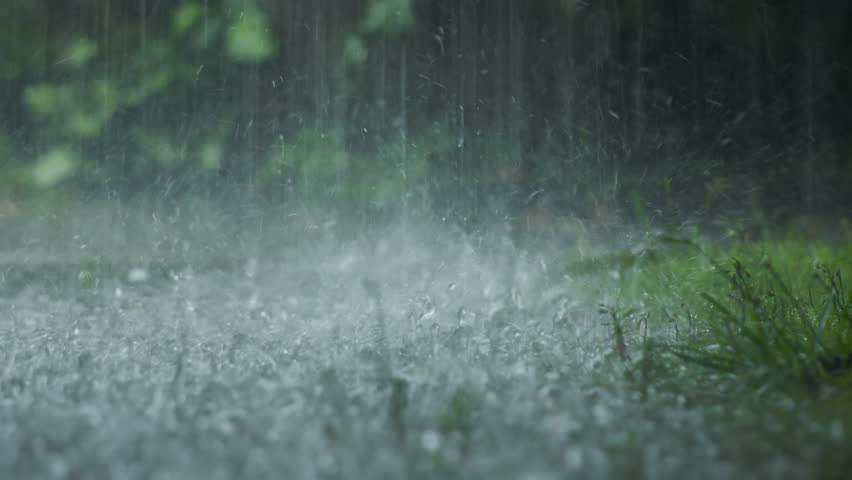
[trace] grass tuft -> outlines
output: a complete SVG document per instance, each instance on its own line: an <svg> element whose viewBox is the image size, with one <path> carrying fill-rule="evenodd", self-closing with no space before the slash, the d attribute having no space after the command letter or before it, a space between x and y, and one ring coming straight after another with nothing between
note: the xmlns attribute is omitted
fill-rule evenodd
<svg viewBox="0 0 852 480"><path fill-rule="evenodd" d="M765 262L751 268L739 260L733 260L731 266L718 271L728 279L728 290L723 292L702 292L703 305L698 306L703 312L700 322L699 334L688 340L670 345L668 350L681 360L707 368L771 382L793 378L807 385L816 386L852 367L852 352L849 293L843 286L842 274L822 265L817 268L804 290L794 290L771 263Z"/></svg>
<svg viewBox="0 0 852 480"><path fill-rule="evenodd" d="M824 244L783 237L755 242L703 245L692 239L662 236L642 250L586 259L569 265L568 274L585 276L599 297L616 297L622 305L633 305L649 319L655 332L666 332L663 340L654 339L655 350L687 364L756 381L763 386L792 379L811 387L852 377L852 294L844 282L852 264L852 243ZM627 358L620 321L608 310L613 323L615 348L621 358Z"/></svg>

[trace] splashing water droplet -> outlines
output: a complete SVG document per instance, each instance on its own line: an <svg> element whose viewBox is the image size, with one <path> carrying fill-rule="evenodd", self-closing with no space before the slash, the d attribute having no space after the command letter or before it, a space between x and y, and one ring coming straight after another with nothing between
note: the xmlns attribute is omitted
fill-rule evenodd
<svg viewBox="0 0 852 480"><path fill-rule="evenodd" d="M441 445L441 437L439 433L433 430L427 430L421 435L420 440L421 447L428 453L433 453L437 452Z"/></svg>
<svg viewBox="0 0 852 480"><path fill-rule="evenodd" d="M144 283L148 281L150 277L150 275L147 269L140 267L133 267L128 273L127 278L128 282L133 283Z"/></svg>

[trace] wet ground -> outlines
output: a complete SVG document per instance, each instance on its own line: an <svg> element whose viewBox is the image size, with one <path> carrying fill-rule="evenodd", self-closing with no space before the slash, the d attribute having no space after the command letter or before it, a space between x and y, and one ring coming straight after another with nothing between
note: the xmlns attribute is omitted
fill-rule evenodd
<svg viewBox="0 0 852 480"><path fill-rule="evenodd" d="M807 478L814 466L763 438L761 421L712 407L712 395L630 384L613 353L609 324L594 308L600 299L582 298L573 282L561 276L559 248L519 253L499 232L468 235L447 227L414 223L341 237L329 220L305 221L290 214L239 208L227 215L202 205L126 207L114 202L78 206L61 211L37 210L0 221L0 470L11 478L475 478L550 479L575 478Z"/></svg>

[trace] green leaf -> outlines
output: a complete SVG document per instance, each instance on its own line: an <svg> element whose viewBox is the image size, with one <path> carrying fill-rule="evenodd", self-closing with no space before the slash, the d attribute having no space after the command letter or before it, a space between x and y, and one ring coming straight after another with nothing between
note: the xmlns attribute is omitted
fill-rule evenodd
<svg viewBox="0 0 852 480"><path fill-rule="evenodd" d="M141 130L136 131L136 137L137 144L145 154L144 158L151 162L159 168L164 169L169 169L177 167L183 164L186 159L185 151L183 147L176 142L171 136L161 132L148 132Z"/></svg>
<svg viewBox="0 0 852 480"><path fill-rule="evenodd" d="M39 115L49 115L64 107L72 99L72 93L70 88L66 87L59 87L48 85L34 85L26 88L24 95L24 101L31 111Z"/></svg>
<svg viewBox="0 0 852 480"><path fill-rule="evenodd" d="M400 33L411 29L414 25L414 16L411 0L372 0L369 6L367 14L365 19L362 23L362 30L368 33L382 32L391 33Z"/></svg>
<svg viewBox="0 0 852 480"><path fill-rule="evenodd" d="M367 46L363 39L358 35L353 34L346 37L344 42L343 53L344 62L348 65L361 65L367 60L368 54Z"/></svg>
<svg viewBox="0 0 852 480"><path fill-rule="evenodd" d="M98 54L98 45L88 38L82 37L69 42L61 58L60 63L75 68L82 68L93 58Z"/></svg>
<svg viewBox="0 0 852 480"><path fill-rule="evenodd" d="M241 16L232 23L227 35L227 53L233 59L241 62L256 63L267 59L275 54L275 47L265 15L257 10L251 9L243 12Z"/></svg>
<svg viewBox="0 0 852 480"><path fill-rule="evenodd" d="M72 112L67 119L64 130L75 135L78 135L82 137L90 137L98 133L102 125L102 120L86 112Z"/></svg>
<svg viewBox="0 0 852 480"><path fill-rule="evenodd" d="M96 135L107 123L119 107L120 90L107 78L74 85L36 85L28 87L24 93L24 102L34 114L49 122L57 131L68 135L86 137Z"/></svg>
<svg viewBox="0 0 852 480"><path fill-rule="evenodd" d="M180 5L174 12L172 20L172 31L181 36L186 33L201 20L204 14L204 7L196 2L187 2Z"/></svg>
<svg viewBox="0 0 852 480"><path fill-rule="evenodd" d="M75 174L80 164L79 159L76 154L66 147L57 147L52 150L38 159L30 171L30 179L35 187L43 189L51 188L68 179Z"/></svg>
<svg viewBox="0 0 852 480"><path fill-rule="evenodd" d="M128 92L125 100L128 105L136 105L140 104L154 95L163 91L172 83L176 76L176 73L173 67L169 65L165 65L142 77L137 85L131 88Z"/></svg>
<svg viewBox="0 0 852 480"><path fill-rule="evenodd" d="M224 155L224 150L220 142L216 141L210 141L203 144L200 151L201 165L203 169L210 170L215 170L221 167L222 162Z"/></svg>

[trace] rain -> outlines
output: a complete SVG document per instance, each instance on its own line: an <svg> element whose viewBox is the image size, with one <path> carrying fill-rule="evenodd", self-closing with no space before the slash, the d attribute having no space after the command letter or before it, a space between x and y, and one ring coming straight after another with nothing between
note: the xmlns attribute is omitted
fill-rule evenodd
<svg viewBox="0 0 852 480"><path fill-rule="evenodd" d="M6 0L0 10L0 477L25 479L479 478L541 480L568 478L845 478L850 470L852 347L852 162L848 126L852 120L851 6L790 1L710 2L539 0L189 0L141 2Z"/></svg>

